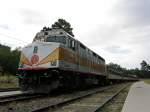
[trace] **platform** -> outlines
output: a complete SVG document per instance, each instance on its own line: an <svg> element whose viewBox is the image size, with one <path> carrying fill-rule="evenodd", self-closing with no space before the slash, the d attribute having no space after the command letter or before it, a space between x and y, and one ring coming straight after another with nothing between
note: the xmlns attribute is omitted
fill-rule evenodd
<svg viewBox="0 0 150 112"><path fill-rule="evenodd" d="M123 112L150 112L150 85L145 83L143 82L145 81L139 81L141 82L137 82L132 85L129 92L124 105L122 111Z"/></svg>

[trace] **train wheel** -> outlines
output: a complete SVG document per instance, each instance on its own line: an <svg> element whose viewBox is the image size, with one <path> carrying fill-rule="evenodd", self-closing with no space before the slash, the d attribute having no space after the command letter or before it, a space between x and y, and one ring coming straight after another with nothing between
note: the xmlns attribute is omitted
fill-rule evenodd
<svg viewBox="0 0 150 112"><path fill-rule="evenodd" d="M19 80L19 86L22 92L23 91L27 91L29 87L29 86L26 80L20 79Z"/></svg>

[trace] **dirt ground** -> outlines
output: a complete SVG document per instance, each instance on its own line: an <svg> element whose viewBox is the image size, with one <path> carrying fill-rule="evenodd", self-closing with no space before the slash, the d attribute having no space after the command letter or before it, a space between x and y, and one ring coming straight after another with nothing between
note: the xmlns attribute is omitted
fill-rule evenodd
<svg viewBox="0 0 150 112"><path fill-rule="evenodd" d="M8 75L4 75L6 76L0 76L0 88L13 88L18 87L18 80L16 76Z"/></svg>

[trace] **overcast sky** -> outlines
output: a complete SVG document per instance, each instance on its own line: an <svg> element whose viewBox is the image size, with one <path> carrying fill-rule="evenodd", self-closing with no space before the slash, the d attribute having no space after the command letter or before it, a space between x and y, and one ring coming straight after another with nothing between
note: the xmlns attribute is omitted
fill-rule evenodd
<svg viewBox="0 0 150 112"><path fill-rule="evenodd" d="M24 46L31 42L37 32L41 30L45 26L50 26L59 18L63 18L70 22L74 30L75 38L79 40L91 49L106 59L106 63L111 63L109 62L117 63L124 67L131 68L140 67L140 61L145 60L150 64L150 51L149 53L150 45L150 12L149 14L150 6L150 0L3 0L0 4L0 43L8 45L14 48L18 46Z"/></svg>

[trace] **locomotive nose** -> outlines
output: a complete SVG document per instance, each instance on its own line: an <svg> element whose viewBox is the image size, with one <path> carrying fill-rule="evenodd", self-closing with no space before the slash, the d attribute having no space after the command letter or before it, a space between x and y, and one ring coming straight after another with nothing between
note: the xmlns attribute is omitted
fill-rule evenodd
<svg viewBox="0 0 150 112"><path fill-rule="evenodd" d="M59 56L59 48L60 44L56 43L50 43L50 42L48 43L44 42L46 43L40 42L35 42L29 45L24 48L23 49L21 55L19 68L28 69L28 68L31 69L40 68L38 67L43 68L50 68L51 66L55 67L57 66L52 66L58 64L54 61L58 60Z"/></svg>

